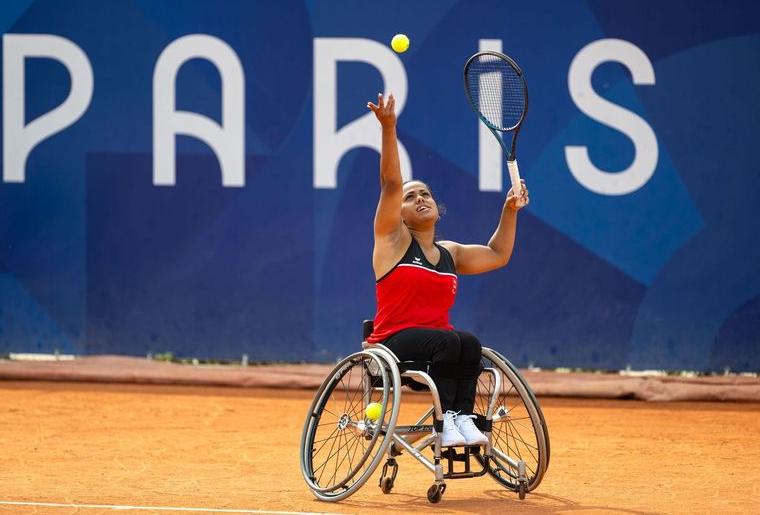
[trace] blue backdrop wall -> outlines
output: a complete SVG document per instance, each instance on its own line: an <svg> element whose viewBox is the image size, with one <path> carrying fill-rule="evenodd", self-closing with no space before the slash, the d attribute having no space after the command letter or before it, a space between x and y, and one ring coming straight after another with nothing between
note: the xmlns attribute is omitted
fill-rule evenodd
<svg viewBox="0 0 760 515"><path fill-rule="evenodd" d="M378 192L378 127L364 107L380 91L392 91L400 97L399 130L405 173L427 181L448 210L438 229L444 239L485 243L495 227L505 193L505 177L491 135L483 132L464 98L461 71L467 57L482 48L501 48L523 65L532 101L517 154L533 201L519 216L518 243L509 267L482 276L462 277L453 320L521 365L754 371L760 369L760 162L755 146L760 134L760 5L752 1L567 0L530 2L432 0L375 2L351 1L14 1L0 4L0 29L3 33L3 179L0 183L0 351L142 354L169 351L181 356L328 361L359 348L360 321L375 313L370 231ZM396 32L408 33L413 44L407 54L393 55L387 44Z"/></svg>

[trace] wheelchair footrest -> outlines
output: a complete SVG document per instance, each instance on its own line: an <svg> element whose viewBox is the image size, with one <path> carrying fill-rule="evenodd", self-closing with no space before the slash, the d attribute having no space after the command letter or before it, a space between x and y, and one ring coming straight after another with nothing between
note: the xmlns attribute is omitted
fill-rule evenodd
<svg viewBox="0 0 760 515"><path fill-rule="evenodd" d="M480 454L480 446L463 446L461 447L450 447L442 449L441 458L444 459L450 459L454 461L465 462L468 460L469 455ZM457 452L457 448L466 449L462 452Z"/></svg>
<svg viewBox="0 0 760 515"><path fill-rule="evenodd" d="M466 446L462 447L449 447L442 450L441 457L447 464L447 472L443 474L444 479L455 479L477 477L484 475L488 469L489 456L481 456L481 450L480 446ZM472 469L470 459L475 457L477 462L482 465L481 470L475 471ZM455 471L454 462L460 462L464 463L464 471ZM462 452L457 451L462 448Z"/></svg>

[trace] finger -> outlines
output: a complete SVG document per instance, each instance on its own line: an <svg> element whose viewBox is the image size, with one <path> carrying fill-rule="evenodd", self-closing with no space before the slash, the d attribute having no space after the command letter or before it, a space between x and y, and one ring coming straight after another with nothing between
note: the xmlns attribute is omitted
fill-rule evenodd
<svg viewBox="0 0 760 515"><path fill-rule="evenodd" d="M392 94L389 97L387 106L389 110L391 110L392 111L395 107L395 99Z"/></svg>
<svg viewBox="0 0 760 515"><path fill-rule="evenodd" d="M383 108L384 106L384 99L382 93L378 93L378 102L377 104L379 108Z"/></svg>
<svg viewBox="0 0 760 515"><path fill-rule="evenodd" d="M368 102L366 106L374 112L376 112L379 108L378 106L370 102Z"/></svg>

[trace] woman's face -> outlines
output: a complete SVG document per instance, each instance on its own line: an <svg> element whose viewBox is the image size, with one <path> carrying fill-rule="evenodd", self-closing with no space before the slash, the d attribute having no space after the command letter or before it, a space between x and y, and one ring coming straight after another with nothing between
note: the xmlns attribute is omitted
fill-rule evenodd
<svg viewBox="0 0 760 515"><path fill-rule="evenodd" d="M438 207L429 189L426 184L420 181L410 181L403 186L401 215L404 222L410 228L430 226L435 224L439 218L439 212Z"/></svg>

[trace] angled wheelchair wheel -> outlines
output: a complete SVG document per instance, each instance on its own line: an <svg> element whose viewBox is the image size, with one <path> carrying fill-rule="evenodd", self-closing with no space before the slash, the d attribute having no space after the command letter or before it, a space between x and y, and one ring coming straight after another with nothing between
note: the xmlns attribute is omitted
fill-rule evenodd
<svg viewBox="0 0 760 515"><path fill-rule="evenodd" d="M476 413L484 416L491 410L493 419L491 435L492 449L492 457L488 472L500 484L524 495L524 491L531 491L539 485L548 467L550 451L548 431L539 403L527 383L514 366L502 355L488 348L483 348L482 355L483 369L478 379L478 391L475 408Z"/></svg>
<svg viewBox="0 0 760 515"><path fill-rule="evenodd" d="M517 368L502 354L497 351L490 350L503 361L503 363L513 371L518 379L522 382L528 394L535 406L541 423L544 434L546 447L546 467L548 467L550 460L550 450L551 450L549 433L547 425L539 402L530 386L525 379L519 372Z"/></svg>
<svg viewBox="0 0 760 515"><path fill-rule="evenodd" d="M301 439L301 467L304 478L312 493L319 499L327 501L339 501L355 493L369 478L383 458L389 446L398 415L400 398L400 377L395 363L390 365L384 356L369 349L351 355L339 362L319 388L308 412ZM381 407L379 417L375 420L368 418L364 410L370 403L378 403Z"/></svg>

